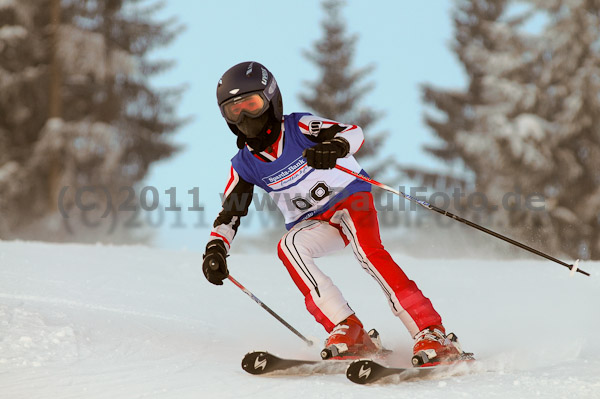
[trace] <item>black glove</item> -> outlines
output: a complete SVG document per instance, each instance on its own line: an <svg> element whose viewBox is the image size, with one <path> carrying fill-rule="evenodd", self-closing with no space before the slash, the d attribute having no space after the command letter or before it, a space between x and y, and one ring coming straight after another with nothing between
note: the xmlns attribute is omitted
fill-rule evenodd
<svg viewBox="0 0 600 399"><path fill-rule="evenodd" d="M304 150L303 155L306 159L308 165L316 169L331 169L335 167L337 159L344 157L348 154L350 147L348 141L339 137L337 137L318 144L310 148Z"/></svg>
<svg viewBox="0 0 600 399"><path fill-rule="evenodd" d="M202 269L207 280L211 283L217 285L223 285L223 280L227 278L229 274L226 261L227 253L225 246L221 240L212 240L207 245L205 253L203 256L203 264Z"/></svg>

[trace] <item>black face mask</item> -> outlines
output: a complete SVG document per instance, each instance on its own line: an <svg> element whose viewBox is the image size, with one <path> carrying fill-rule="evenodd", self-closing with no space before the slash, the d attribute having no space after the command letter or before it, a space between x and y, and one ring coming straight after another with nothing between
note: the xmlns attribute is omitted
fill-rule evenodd
<svg viewBox="0 0 600 399"><path fill-rule="evenodd" d="M257 118L251 118L247 116L244 116L241 121L236 124L236 127L242 132L244 137L238 137L238 141L242 139L254 150L259 152L263 151L269 146L275 142L279 136L281 129L281 121L277 121L271 109L270 109Z"/></svg>
<svg viewBox="0 0 600 399"><path fill-rule="evenodd" d="M239 130L249 139L254 139L260 137L267 129L267 125L269 121L269 112L265 112L257 118L252 118L245 115L243 116L241 121L236 124Z"/></svg>

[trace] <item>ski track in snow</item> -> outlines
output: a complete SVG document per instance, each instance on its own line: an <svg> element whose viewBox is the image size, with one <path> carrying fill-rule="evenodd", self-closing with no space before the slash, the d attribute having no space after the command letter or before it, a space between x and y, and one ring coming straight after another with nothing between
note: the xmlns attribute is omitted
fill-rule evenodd
<svg viewBox="0 0 600 399"><path fill-rule="evenodd" d="M475 352L478 361L469 370L427 380L364 387L352 384L342 375L256 377L245 373L240 366L242 355L251 350L268 350L281 356L318 359L319 345L327 335L305 310L303 299L274 253L255 255L234 254L228 258L232 275L299 330L319 343L310 349L232 284L216 288L205 281L201 271L201 253L157 250L139 246L61 245L25 242L0 242L0 399L51 398L329 398L338 396L348 398L600 398L600 263L586 262L579 266L592 273L591 279L580 275L570 278L566 269L545 261L454 260L418 259L396 254L395 259L433 302L442 315L448 329L457 333L465 350ZM318 264L335 280L367 328L377 327L386 346L397 351L390 363L395 366L409 366L411 340L402 324L392 315L376 282L361 269L349 250L339 256L320 259Z"/></svg>

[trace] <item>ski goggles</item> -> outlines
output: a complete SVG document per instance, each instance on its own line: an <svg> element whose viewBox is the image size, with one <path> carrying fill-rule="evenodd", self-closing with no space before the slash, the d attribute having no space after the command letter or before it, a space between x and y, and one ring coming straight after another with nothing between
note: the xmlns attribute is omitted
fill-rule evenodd
<svg viewBox="0 0 600 399"><path fill-rule="evenodd" d="M241 119L243 113L250 117L257 117L263 114L267 110L269 103L261 93L253 93L245 96L236 97L223 103L220 108L223 115L227 122L234 124L238 123Z"/></svg>

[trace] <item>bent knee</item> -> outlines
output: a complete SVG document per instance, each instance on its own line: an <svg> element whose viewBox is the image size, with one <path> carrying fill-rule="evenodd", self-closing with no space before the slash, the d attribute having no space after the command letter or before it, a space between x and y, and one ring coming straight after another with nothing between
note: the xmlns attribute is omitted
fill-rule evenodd
<svg viewBox="0 0 600 399"><path fill-rule="evenodd" d="M281 238L278 244L278 254L280 258L287 256L296 256L312 258L314 255L314 247L315 245L314 238L305 232L301 231L290 231Z"/></svg>

